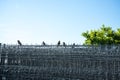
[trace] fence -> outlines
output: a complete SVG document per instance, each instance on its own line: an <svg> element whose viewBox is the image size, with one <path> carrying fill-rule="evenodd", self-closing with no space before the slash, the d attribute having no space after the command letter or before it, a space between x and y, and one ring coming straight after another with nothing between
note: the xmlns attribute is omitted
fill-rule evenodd
<svg viewBox="0 0 120 80"><path fill-rule="evenodd" d="M113 46L108 45L94 46L72 45L68 45L64 46L60 45L61 46L53 45L45 45L47 46L39 45L25 45L21 46L15 45L0 45L0 80L120 80L120 46L112 45Z"/></svg>

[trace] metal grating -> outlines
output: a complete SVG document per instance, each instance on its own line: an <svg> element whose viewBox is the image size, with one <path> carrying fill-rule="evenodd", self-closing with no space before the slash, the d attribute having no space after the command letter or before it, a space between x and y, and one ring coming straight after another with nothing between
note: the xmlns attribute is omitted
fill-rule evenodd
<svg viewBox="0 0 120 80"><path fill-rule="evenodd" d="M61 45L62 46L52 45L48 45L44 46L40 45L25 45L21 46L13 45L1 45L0 48L0 80L120 80L120 46L116 45L118 46L112 45L113 46L108 45L94 46L72 45L68 45L65 47Z"/></svg>

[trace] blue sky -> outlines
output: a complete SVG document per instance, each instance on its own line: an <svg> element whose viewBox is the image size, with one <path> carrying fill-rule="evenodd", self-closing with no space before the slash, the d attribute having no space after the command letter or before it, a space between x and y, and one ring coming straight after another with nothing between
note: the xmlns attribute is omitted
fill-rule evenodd
<svg viewBox="0 0 120 80"><path fill-rule="evenodd" d="M120 28L120 0L0 0L0 43L16 44L16 41L19 40L25 44L41 44L43 40L44 41L49 44L56 44L58 41L59 39L61 42L65 42L68 44L76 43L77 44L81 44L84 42L84 38L81 36L82 32L86 31L87 30L96 29L100 28L102 24L105 24L107 26L111 26L113 29Z"/></svg>

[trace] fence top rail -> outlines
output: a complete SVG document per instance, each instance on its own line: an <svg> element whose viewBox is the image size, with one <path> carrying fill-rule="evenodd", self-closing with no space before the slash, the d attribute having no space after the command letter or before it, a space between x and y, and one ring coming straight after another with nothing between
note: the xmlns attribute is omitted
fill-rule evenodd
<svg viewBox="0 0 120 80"><path fill-rule="evenodd" d="M85 49L98 50L119 50L120 52L120 45L21 45L23 46L17 45L8 45L2 44L4 45L0 45L0 49L19 49L17 48L22 49L51 49L49 48L56 49L61 49L59 48L64 49L62 48L68 49L72 48L77 49Z"/></svg>
<svg viewBox="0 0 120 80"><path fill-rule="evenodd" d="M4 45L0 45L0 47L29 47L27 48L32 47L75 47L82 48L86 48L89 47L87 48L94 47L120 47L120 45L77 45L79 44L75 45L25 45L19 46L21 45L15 45L3 44Z"/></svg>

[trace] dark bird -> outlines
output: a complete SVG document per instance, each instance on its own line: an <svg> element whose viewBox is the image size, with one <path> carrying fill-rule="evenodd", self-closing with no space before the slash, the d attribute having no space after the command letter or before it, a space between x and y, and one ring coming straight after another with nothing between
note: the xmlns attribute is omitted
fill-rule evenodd
<svg viewBox="0 0 120 80"><path fill-rule="evenodd" d="M73 43L72 48L76 47L75 46L75 43Z"/></svg>
<svg viewBox="0 0 120 80"><path fill-rule="evenodd" d="M45 47L46 44L43 40L42 45L44 45Z"/></svg>
<svg viewBox="0 0 120 80"><path fill-rule="evenodd" d="M60 41L58 41L57 46L57 47L60 46Z"/></svg>
<svg viewBox="0 0 120 80"><path fill-rule="evenodd" d="M21 44L20 40L17 40L18 44L21 46L22 46L22 42Z"/></svg>
<svg viewBox="0 0 120 80"><path fill-rule="evenodd" d="M66 49L66 45L65 42L63 42L63 45Z"/></svg>
<svg viewBox="0 0 120 80"><path fill-rule="evenodd" d="M6 44L3 44L4 49L6 46Z"/></svg>

